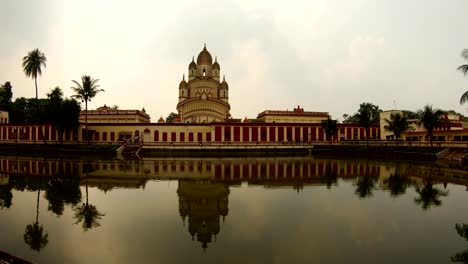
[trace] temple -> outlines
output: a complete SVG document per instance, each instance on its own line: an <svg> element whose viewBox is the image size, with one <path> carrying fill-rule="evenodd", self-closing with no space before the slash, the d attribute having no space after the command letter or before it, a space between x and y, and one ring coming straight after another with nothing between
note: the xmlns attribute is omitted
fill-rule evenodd
<svg viewBox="0 0 468 264"><path fill-rule="evenodd" d="M179 98L177 106L178 116L178 121L185 123L200 123L223 122L227 120L230 116L229 93L229 87L223 75L223 81L220 81L220 66L215 56L214 64L210 53L205 46L198 56L196 64L193 57L188 67L188 81L186 81L184 75L179 85Z"/></svg>

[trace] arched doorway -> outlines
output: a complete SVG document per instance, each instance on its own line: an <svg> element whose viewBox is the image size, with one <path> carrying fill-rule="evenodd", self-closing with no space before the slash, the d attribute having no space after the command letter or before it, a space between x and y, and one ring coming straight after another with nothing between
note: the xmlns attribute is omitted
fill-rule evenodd
<svg viewBox="0 0 468 264"><path fill-rule="evenodd" d="M150 138L151 136L150 131L147 127L144 131L143 136L143 142L150 142L151 138Z"/></svg>

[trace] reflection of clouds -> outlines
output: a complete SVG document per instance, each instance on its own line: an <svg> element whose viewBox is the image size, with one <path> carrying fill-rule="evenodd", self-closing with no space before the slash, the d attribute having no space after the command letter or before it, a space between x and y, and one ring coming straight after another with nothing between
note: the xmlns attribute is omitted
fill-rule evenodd
<svg viewBox="0 0 468 264"><path fill-rule="evenodd" d="M266 217L271 213L269 210L268 193L265 192L263 188L246 188L230 188L231 192L230 196L231 212L230 216L228 220L232 225L234 239L239 240L245 239L251 241L259 240L264 233L264 229L268 224L269 219ZM231 211L235 204L237 211Z"/></svg>

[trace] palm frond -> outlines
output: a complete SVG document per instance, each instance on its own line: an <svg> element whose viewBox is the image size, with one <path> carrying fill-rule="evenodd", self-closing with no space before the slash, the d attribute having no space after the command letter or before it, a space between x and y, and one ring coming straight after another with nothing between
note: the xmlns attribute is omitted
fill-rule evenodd
<svg viewBox="0 0 468 264"><path fill-rule="evenodd" d="M460 99L460 103L461 105L465 103L467 100L468 102L468 91L467 91L464 93L463 94Z"/></svg>
<svg viewBox="0 0 468 264"><path fill-rule="evenodd" d="M467 75L468 73L468 64L464 64L466 65L462 65L456 68L458 69L456 70L460 71L465 75Z"/></svg>
<svg viewBox="0 0 468 264"><path fill-rule="evenodd" d="M462 57L467 60L468 60L468 49L464 49L462 52Z"/></svg>

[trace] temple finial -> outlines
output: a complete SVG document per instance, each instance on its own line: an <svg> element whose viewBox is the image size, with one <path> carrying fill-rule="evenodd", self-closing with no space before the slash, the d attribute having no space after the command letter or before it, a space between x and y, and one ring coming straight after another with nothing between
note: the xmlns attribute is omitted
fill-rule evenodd
<svg viewBox="0 0 468 264"><path fill-rule="evenodd" d="M204 49L206 49L206 43L204 43Z"/></svg>
<svg viewBox="0 0 468 264"><path fill-rule="evenodd" d="M185 74L183 74L183 81L185 81Z"/></svg>

